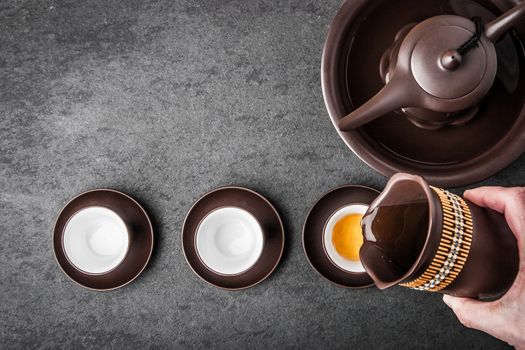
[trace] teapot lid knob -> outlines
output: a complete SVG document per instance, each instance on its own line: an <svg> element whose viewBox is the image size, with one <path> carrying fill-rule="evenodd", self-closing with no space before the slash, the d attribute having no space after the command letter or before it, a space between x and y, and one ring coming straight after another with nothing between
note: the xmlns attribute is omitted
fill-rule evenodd
<svg viewBox="0 0 525 350"><path fill-rule="evenodd" d="M453 49L449 50L446 50L442 55L440 59L440 62L443 67L447 70L452 71L458 68L459 66L462 62L462 56L457 50Z"/></svg>

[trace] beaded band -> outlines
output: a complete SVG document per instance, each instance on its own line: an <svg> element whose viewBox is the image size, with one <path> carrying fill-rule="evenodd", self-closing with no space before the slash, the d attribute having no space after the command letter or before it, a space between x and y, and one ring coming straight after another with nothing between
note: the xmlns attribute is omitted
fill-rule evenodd
<svg viewBox="0 0 525 350"><path fill-rule="evenodd" d="M430 187L438 195L443 211L443 227L440 242L435 255L431 263L422 275L414 280L399 285L418 290L433 291L440 291L452 283L461 271L467 259L472 241L472 220L470 210L465 201L460 197L448 191L438 188Z"/></svg>

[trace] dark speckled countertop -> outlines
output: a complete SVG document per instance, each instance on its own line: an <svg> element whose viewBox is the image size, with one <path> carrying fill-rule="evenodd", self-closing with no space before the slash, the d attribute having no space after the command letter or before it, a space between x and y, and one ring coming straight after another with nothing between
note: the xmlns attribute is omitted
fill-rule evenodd
<svg viewBox="0 0 525 350"><path fill-rule="evenodd" d="M411 291L400 287L387 290L346 290L331 284L312 271L301 248L301 226L311 205L326 189L351 182L381 188L387 180L366 166L346 148L329 121L322 97L319 72L322 48L327 27L340 5L339 1L297 0L284 1L244 0L222 1L32 1L0 0L0 348L262 348L502 348L506 345L484 334L462 327L437 295ZM229 292L204 284L188 267L181 251L180 232L184 215L194 201L206 191L225 184L245 185L266 195L279 209L286 227L287 243L283 260L271 277L250 290ZM54 260L50 239L54 220L61 207L75 194L98 186L122 190L140 201L153 217L157 243L150 265L136 281L122 289L100 293L78 287L61 272ZM484 183L503 185L521 184L525 163L524 158Z"/></svg>

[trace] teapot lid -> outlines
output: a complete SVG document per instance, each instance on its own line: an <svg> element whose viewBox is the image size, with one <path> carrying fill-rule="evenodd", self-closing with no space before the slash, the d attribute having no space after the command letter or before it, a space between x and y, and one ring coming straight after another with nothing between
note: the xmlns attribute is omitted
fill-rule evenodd
<svg viewBox="0 0 525 350"><path fill-rule="evenodd" d="M467 52L462 55L457 49L470 40L477 31L476 24L472 21L463 17L451 15L444 15L430 18L415 26L407 36L400 47L400 61L404 58L410 72L421 89L434 97L447 100L465 99L475 101L487 93L493 82L496 74L497 58L493 43L481 34L474 46Z"/></svg>

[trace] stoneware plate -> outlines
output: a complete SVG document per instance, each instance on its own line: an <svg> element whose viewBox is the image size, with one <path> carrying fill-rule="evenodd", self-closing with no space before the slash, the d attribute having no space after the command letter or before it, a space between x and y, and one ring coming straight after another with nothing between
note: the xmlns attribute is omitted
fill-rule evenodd
<svg viewBox="0 0 525 350"><path fill-rule="evenodd" d="M303 229L303 247L308 260L313 268L322 276L331 282L343 287L354 288L362 288L372 286L374 283L370 276L365 272L359 273L345 271L334 264L327 254L323 240L323 235L326 224L335 212L342 208L352 204L360 204L368 206L380 193L376 190L368 187L356 185L346 185L331 190L322 196L314 205L308 214Z"/></svg>
<svg viewBox="0 0 525 350"><path fill-rule="evenodd" d="M272 273L280 261L283 252L285 239L283 226L279 214L270 202L260 194L247 188L229 186L216 189L204 195L191 207L184 221L182 232L182 242L184 254L189 265L196 274L205 281L215 286L226 289L233 290L248 288L260 283ZM241 234L246 229L257 237L252 240L253 248L248 253L246 258L239 264L247 264L248 268L241 268L234 265L226 265L213 260L214 256L211 252L216 248L205 248L207 243L212 243L213 237L216 237L214 244L230 249L234 249L239 240L235 244L221 243L221 239L226 238L231 234ZM215 227L212 222L218 220L223 220L228 217L245 221L245 228L236 233L235 227L224 232L225 236L209 234L206 230ZM201 235L211 235L202 239L197 238ZM222 273L212 268L221 269L226 273ZM199 256L198 244L203 255ZM254 254L258 256L257 260L252 258ZM257 238L260 233L263 237ZM204 260L208 261L208 266Z"/></svg>
<svg viewBox="0 0 525 350"><path fill-rule="evenodd" d="M522 44L525 39L525 20L519 23L495 45L498 59L497 75L491 90L481 103L479 111L473 119L462 126L450 126L434 131L421 129L412 124L406 117L395 112L389 113L351 132L339 131L339 120L374 96L384 85L379 74L379 63L382 55L392 44L396 33L404 26L436 15L453 14L469 18L480 16L484 24L516 4L518 0L426 0L423 7L420 0L349 0L344 3L335 17L328 32L323 53L321 74L324 100L331 119L340 136L356 155L373 168L387 176L397 172L405 172L424 176L433 186L452 187L473 183L489 177L509 165L525 151L525 55Z"/></svg>
<svg viewBox="0 0 525 350"><path fill-rule="evenodd" d="M53 246L56 259L60 267L67 276L80 285L89 289L101 291L116 289L133 281L143 270L146 266L152 253L154 238L152 225L146 212L135 200L123 193L108 189L95 189L83 193L70 200L61 211L56 221L53 234ZM81 216L76 214L92 210L109 212L107 208L119 217L125 226L123 230L128 232L125 241L127 248L118 261L111 269L105 272L93 273L84 271L74 265L67 255L66 250L71 248L65 245L65 236L70 222L74 225L72 218Z"/></svg>

